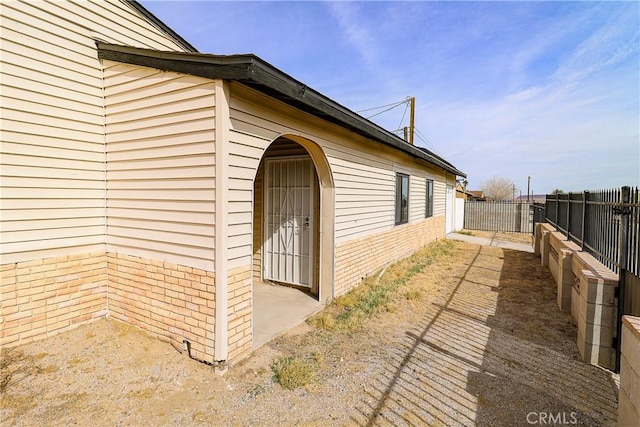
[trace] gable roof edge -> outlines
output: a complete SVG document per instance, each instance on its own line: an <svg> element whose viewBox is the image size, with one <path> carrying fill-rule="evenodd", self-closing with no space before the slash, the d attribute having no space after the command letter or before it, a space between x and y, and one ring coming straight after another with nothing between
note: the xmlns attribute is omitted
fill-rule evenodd
<svg viewBox="0 0 640 427"><path fill-rule="evenodd" d="M142 14L144 18L148 20L152 24L172 38L189 52L198 52L198 50L185 39L163 22L136 0L122 0L126 3L135 9Z"/></svg>

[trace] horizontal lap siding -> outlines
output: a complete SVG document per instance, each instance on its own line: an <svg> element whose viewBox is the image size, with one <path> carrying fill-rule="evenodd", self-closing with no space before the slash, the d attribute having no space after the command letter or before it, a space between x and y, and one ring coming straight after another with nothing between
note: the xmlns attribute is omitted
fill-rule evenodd
<svg viewBox="0 0 640 427"><path fill-rule="evenodd" d="M394 209L395 175L392 161L375 155L375 152L368 153L346 146L332 146L327 149L336 187L335 208L336 221L335 223L336 241L347 239L383 228L388 228L393 225L395 213Z"/></svg>
<svg viewBox="0 0 640 427"><path fill-rule="evenodd" d="M2 264L105 249L105 164L103 99L101 66L96 54L95 37L113 43L169 50L183 50L158 29L143 19L130 5L120 1L70 2L0 2L0 46L2 82L0 127L2 131L1 153L1 215Z"/></svg>
<svg viewBox="0 0 640 427"><path fill-rule="evenodd" d="M241 132L232 131L230 135L229 154L228 233L228 250L229 268L234 268L250 264L252 255L253 211L254 207L253 200L253 184L258 166L263 153L271 140L264 138L248 135ZM257 208L261 209L263 204L259 203Z"/></svg>
<svg viewBox="0 0 640 427"><path fill-rule="evenodd" d="M236 148L241 152L249 147L266 149L268 143L281 134L292 133L306 137L322 147L330 165L335 187L335 244L393 229L395 225L395 171L410 173L410 222L423 221L425 212L425 179L434 179L434 216L444 215L446 178L444 172L432 167L420 165L406 155L372 141L368 141L357 135L335 128L335 132L329 131L326 123L278 104L233 85L231 101L231 116L234 129L241 132L245 140L255 139L256 144L247 143ZM254 151L243 163L242 174L247 177L256 174L259 152ZM247 191L244 195L247 208L251 194ZM250 247L246 246L246 254L250 254Z"/></svg>
<svg viewBox="0 0 640 427"><path fill-rule="evenodd" d="M207 79L105 61L105 73L107 177L107 250L199 268L213 272L215 232L215 124L214 83Z"/></svg>
<svg viewBox="0 0 640 427"><path fill-rule="evenodd" d="M434 182L434 216L445 215L446 203L446 188L447 182L443 176ZM454 186L455 184L454 180L452 177L450 182L447 184Z"/></svg>

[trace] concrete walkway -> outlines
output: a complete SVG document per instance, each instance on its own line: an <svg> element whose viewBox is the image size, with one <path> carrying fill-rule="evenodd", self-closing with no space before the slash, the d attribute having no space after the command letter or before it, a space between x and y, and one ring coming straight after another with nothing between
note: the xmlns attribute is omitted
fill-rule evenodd
<svg viewBox="0 0 640 427"><path fill-rule="evenodd" d="M253 301L254 305L253 316L253 349L258 348L283 333L304 322L308 317L322 309L322 304L312 296L300 290L284 286L264 283L254 284Z"/></svg>
<svg viewBox="0 0 640 427"><path fill-rule="evenodd" d="M531 244L509 242L505 240L501 239L499 235L495 233L493 238L488 238L476 236L454 233L446 234L446 239L463 241L484 246L491 246L533 253L533 248Z"/></svg>

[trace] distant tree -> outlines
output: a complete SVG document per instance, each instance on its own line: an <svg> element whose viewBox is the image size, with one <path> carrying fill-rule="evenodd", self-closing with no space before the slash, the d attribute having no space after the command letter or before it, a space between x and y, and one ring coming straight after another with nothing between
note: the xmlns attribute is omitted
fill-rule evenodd
<svg viewBox="0 0 640 427"><path fill-rule="evenodd" d="M513 181L511 179L495 176L481 184L481 188L487 200L496 201L512 200L517 189Z"/></svg>
<svg viewBox="0 0 640 427"><path fill-rule="evenodd" d="M556 189L553 190L551 194L557 195L555 194L564 194L565 192L561 189L556 188Z"/></svg>

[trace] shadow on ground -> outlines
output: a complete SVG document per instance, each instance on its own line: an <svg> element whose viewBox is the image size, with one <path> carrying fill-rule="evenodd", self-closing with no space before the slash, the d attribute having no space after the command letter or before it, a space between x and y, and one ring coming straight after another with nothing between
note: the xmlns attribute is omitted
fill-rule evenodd
<svg viewBox="0 0 640 427"><path fill-rule="evenodd" d="M533 254L494 247L468 245L461 256L468 258L467 269L455 280L450 292L431 304L425 317L414 328L407 330L391 364L386 367L373 388L366 391L352 418L357 425L429 425L462 426L575 425L614 425L617 417L617 388L612 379L611 373L580 361L575 341L577 332L570 316L557 310L554 280Z"/></svg>

